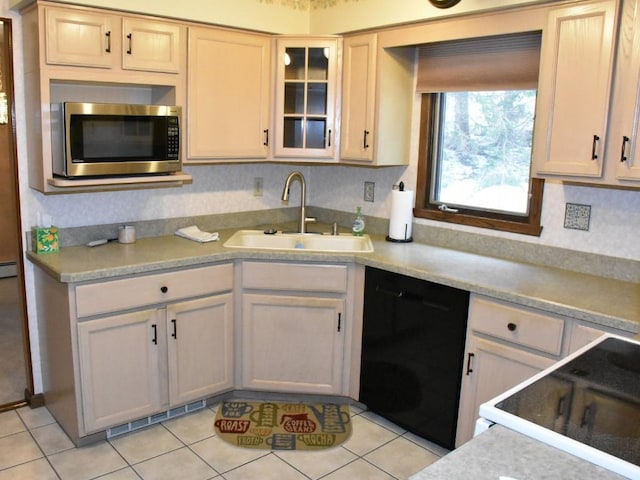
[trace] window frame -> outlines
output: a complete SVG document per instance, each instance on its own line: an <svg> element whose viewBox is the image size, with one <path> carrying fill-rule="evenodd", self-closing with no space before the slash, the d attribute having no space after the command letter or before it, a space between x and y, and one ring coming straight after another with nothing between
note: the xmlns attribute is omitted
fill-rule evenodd
<svg viewBox="0 0 640 480"><path fill-rule="evenodd" d="M540 236L542 230L541 221L541 215L544 185L544 179L532 178L531 182L527 216L513 215L506 213L456 207L457 212L440 211L439 205L431 201L431 195L434 183L435 165L436 160L431 139L437 134L439 123L436 106L440 93L422 93L421 98L419 144L416 195L414 213L415 217L521 234Z"/></svg>

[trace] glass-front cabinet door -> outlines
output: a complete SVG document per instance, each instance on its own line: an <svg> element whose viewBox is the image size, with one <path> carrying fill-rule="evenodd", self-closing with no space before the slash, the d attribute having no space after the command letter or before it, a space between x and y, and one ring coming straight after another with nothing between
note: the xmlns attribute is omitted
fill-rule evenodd
<svg viewBox="0 0 640 480"><path fill-rule="evenodd" d="M335 124L338 43L338 39L288 39L278 39L277 57L277 83L274 152L275 157L297 157L327 159L335 159L336 132Z"/></svg>

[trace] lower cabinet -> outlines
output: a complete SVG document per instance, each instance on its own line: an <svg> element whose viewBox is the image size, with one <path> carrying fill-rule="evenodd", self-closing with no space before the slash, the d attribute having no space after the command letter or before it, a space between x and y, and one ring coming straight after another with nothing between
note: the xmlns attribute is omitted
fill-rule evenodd
<svg viewBox="0 0 640 480"><path fill-rule="evenodd" d="M161 411L167 403L161 387L161 367L162 361L157 342L158 336L157 327L162 318L162 310L153 309L144 311L83 322L78 325L78 339L80 379L80 387L85 431L88 433L120 424Z"/></svg>
<svg viewBox="0 0 640 480"><path fill-rule="evenodd" d="M196 268L82 284L66 284L59 282L40 270L36 272L41 327L44 334L44 363L47 367L43 374L45 402L58 422L76 444L84 444L84 438L122 424L149 416L232 389L234 385L234 326L233 267L230 263Z"/></svg>
<svg viewBox="0 0 640 480"><path fill-rule="evenodd" d="M456 442L456 447L472 439L479 408L481 404L502 393L555 363L556 360L521 350L519 348L479 336L472 333L467 336L467 364L463 375L460 406Z"/></svg>
<svg viewBox="0 0 640 480"><path fill-rule="evenodd" d="M353 266L291 263L243 262L242 269L241 376L240 384L243 389L307 393L348 395L351 369L350 364L353 328L352 322L353 296Z"/></svg>
<svg viewBox="0 0 640 480"><path fill-rule="evenodd" d="M342 324L345 320L345 300L332 298L243 294L242 353L243 387L250 389L312 393L340 394L342 386L343 359L345 344Z"/></svg>
<svg viewBox="0 0 640 480"><path fill-rule="evenodd" d="M233 340L232 295L226 294L174 304L164 307L78 323L78 344L84 426L87 433L100 430L212 395L222 390L233 387L233 374L230 350Z"/></svg>
<svg viewBox="0 0 640 480"><path fill-rule="evenodd" d="M473 294L470 299L468 326L465 352L466 360L463 373L456 443L457 447L472 439L480 405L531 377L570 353L586 345L607 332L629 336L630 334L612 329L522 306Z"/></svg>

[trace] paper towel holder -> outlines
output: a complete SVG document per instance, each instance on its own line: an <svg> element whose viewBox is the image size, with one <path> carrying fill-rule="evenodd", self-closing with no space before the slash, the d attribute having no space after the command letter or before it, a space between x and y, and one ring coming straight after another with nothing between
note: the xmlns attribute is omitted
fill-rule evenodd
<svg viewBox="0 0 640 480"><path fill-rule="evenodd" d="M405 235L404 233L405 238L403 239L397 239L393 238L388 235L385 237L386 241L392 242L395 243L408 243L413 242L413 237L406 238L407 229L407 225L405 225ZM404 182L401 181L398 186L399 191L404 191Z"/></svg>
<svg viewBox="0 0 640 480"><path fill-rule="evenodd" d="M397 243L408 243L413 242L413 237L409 237L408 239L394 239L387 235L385 239L390 242Z"/></svg>

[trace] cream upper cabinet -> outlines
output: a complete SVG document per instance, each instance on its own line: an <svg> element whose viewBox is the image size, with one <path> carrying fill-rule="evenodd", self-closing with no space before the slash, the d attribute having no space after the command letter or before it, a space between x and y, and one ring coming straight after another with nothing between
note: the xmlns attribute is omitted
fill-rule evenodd
<svg viewBox="0 0 640 480"><path fill-rule="evenodd" d="M411 123L414 97L414 71L415 51L414 47L396 47L384 48L384 34L364 34L344 37L340 136L341 140L340 163L369 166L405 165L409 163L410 153Z"/></svg>
<svg viewBox="0 0 640 480"><path fill-rule="evenodd" d="M66 102L111 103L169 105L186 106L187 27L183 23L145 16L119 14L115 11L74 6L38 0L21 11L24 59L25 123L29 134L26 139L29 186L43 193L75 193L80 191L115 190L165 186L180 186L186 181L191 181L191 176L178 171L174 174L127 177L115 177L111 176L67 179L53 174L52 158L59 142L52 142L51 126L58 122L50 105ZM184 162L186 149L182 148Z"/></svg>
<svg viewBox="0 0 640 480"><path fill-rule="evenodd" d="M359 160L367 162L373 162L373 139L376 134L374 127L374 114L375 102L377 34L368 34L345 38L343 42L343 67L341 141L340 156L341 160Z"/></svg>
<svg viewBox="0 0 640 480"><path fill-rule="evenodd" d="M616 28L616 2L611 0L578 3L550 10L543 36L536 117L532 158L534 175L538 176L565 177L578 181L578 177L599 179L602 175L605 150Z"/></svg>
<svg viewBox="0 0 640 480"><path fill-rule="evenodd" d="M338 98L338 57L340 53L341 40L337 38L277 38L276 43L276 89L274 113L274 156L321 161L335 161L337 142L336 113Z"/></svg>
<svg viewBox="0 0 640 480"><path fill-rule="evenodd" d="M640 121L640 0L625 0L622 4L615 82L613 98L610 135L607 146L607 163L606 167L608 183L616 183L620 185L627 185L640 186L640 141L639 137Z"/></svg>
<svg viewBox="0 0 640 480"><path fill-rule="evenodd" d="M189 29L188 71L188 106L187 110L188 126L188 145L187 162L220 161L226 159L263 160L267 158L269 151L270 132L271 70L271 38L266 35L229 31L220 29L195 27Z"/></svg>
<svg viewBox="0 0 640 480"><path fill-rule="evenodd" d="M120 67L124 69L170 73L179 73L186 43L185 36L186 28L178 24L135 17L122 17L115 15L79 9L68 9L52 7L45 7L46 25L46 63L52 65L60 65L107 68Z"/></svg>
<svg viewBox="0 0 640 480"><path fill-rule="evenodd" d="M46 38L45 42L46 52L45 60L47 64L68 65L91 67L110 68L114 67L117 57L114 53L115 39L121 35L120 25L117 17L107 14L96 13L79 10L61 9L47 7L45 11L46 23Z"/></svg>
<svg viewBox="0 0 640 480"><path fill-rule="evenodd" d="M172 73L179 73L181 66L181 59L184 54L183 47L185 40L186 28L182 25L144 19L123 17L122 22L122 68L126 69Z"/></svg>

